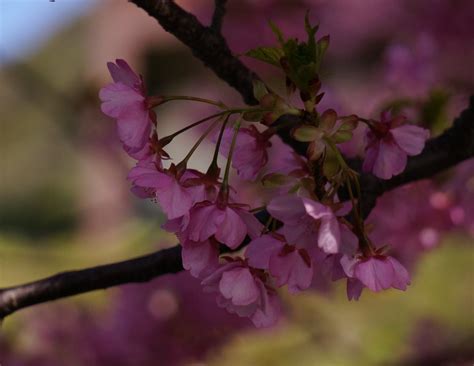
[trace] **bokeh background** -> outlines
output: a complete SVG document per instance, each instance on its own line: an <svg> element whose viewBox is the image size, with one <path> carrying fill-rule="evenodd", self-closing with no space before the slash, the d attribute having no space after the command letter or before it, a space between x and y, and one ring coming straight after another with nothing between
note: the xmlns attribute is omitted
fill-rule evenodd
<svg viewBox="0 0 474 366"><path fill-rule="evenodd" d="M283 291L285 317L274 329L256 330L248 322L218 309L212 296L202 294L199 282L185 273L166 276L144 285L129 285L41 305L16 313L3 322L0 337L0 363L5 366L80 365L405 365L472 365L474 361L474 258L472 248L474 233L474 163L469 161L430 180L416 183L384 195L370 217L378 241L392 244L392 253L411 268L412 285L407 292L389 291L375 295L365 291L359 302L347 302L343 284L332 284L316 277L313 291L290 297ZM239 96L191 56L191 52L163 30L141 10L124 0L0 0L0 152L1 160L0 201L0 288L21 283L59 272L137 256L175 243L175 239L160 229L164 217L156 205L133 197L125 178L132 163L121 150L113 122L99 112L98 89L109 81L105 62L122 57L143 74L151 92L170 95L185 94L208 97L240 105ZM430 128L435 136L445 129L467 104L468 95L474 91L474 2L469 0L229 0L223 31L236 55L252 47L275 43L267 22L270 18L289 35L302 37L304 14L309 8L312 20L321 23L321 34L331 34L331 46L323 66L324 106L334 107L340 114L353 113L374 118L388 105L401 110L413 121ZM162 136L202 117L210 110L181 102L160 107L159 122ZM211 0L177 1L208 23L214 6ZM170 153L183 157L196 135L188 134L170 148ZM278 87L278 75L254 62L243 60ZM192 163L204 169L209 149L204 147ZM350 157L361 153L358 139L344 149Z"/></svg>

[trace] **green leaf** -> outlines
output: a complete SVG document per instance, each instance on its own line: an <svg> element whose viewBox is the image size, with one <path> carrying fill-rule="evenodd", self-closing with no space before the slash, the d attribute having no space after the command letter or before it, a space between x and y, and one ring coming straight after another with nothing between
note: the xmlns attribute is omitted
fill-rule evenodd
<svg viewBox="0 0 474 366"><path fill-rule="evenodd" d="M310 23L309 18L309 9L306 13L305 18L305 29L308 36L307 44L308 46L309 51L314 55L316 54L316 48L315 35L319 27L319 23L313 27Z"/></svg>
<svg viewBox="0 0 474 366"><path fill-rule="evenodd" d="M326 51L329 46L330 41L330 37L331 36L327 35L323 37L317 42L319 51L319 56L322 57Z"/></svg>
<svg viewBox="0 0 474 366"><path fill-rule="evenodd" d="M286 42L285 41L283 37L283 34L279 28L271 21L269 21L269 25L271 28L273 32L277 37L277 38L281 45L282 45Z"/></svg>
<svg viewBox="0 0 474 366"><path fill-rule="evenodd" d="M281 67L280 63L280 59L285 55L282 49L278 47L260 47L253 49L249 50L245 55L251 57L260 61L268 63L278 67Z"/></svg>

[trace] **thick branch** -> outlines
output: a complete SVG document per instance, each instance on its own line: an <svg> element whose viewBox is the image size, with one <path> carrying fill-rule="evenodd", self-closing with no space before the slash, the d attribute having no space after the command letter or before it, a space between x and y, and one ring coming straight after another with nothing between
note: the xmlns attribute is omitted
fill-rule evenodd
<svg viewBox="0 0 474 366"><path fill-rule="evenodd" d="M181 262L181 246L177 246L161 250L152 254L120 262L81 270L64 272L36 281L19 286L7 288L0 290L0 319L20 309L30 306L74 295L111 287L128 283L145 282L164 274L180 272L183 268Z"/></svg>
<svg viewBox="0 0 474 366"><path fill-rule="evenodd" d="M129 0L146 11L151 17L155 18L164 29L172 34L191 49L192 53L208 67L213 70L215 74L234 88L241 94L247 104L253 105L258 104L253 95L253 88L252 79L258 79L258 76L250 70L237 58L231 52L226 41L219 32L217 32L212 28L202 25L196 17L181 8L171 0ZM221 9L217 12L218 18L221 18ZM222 0L217 3L224 3Z"/></svg>

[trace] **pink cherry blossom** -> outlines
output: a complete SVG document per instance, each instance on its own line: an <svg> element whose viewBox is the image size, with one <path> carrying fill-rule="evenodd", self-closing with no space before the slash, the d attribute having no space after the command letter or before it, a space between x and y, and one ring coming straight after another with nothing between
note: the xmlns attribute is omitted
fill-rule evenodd
<svg viewBox="0 0 474 366"><path fill-rule="evenodd" d="M139 161L130 171L127 178L132 184L131 191L140 198L154 198L156 195L156 189L163 185L162 180L163 178L169 180L161 170L161 166L157 166L155 162L150 159Z"/></svg>
<svg viewBox="0 0 474 366"><path fill-rule="evenodd" d="M406 269L393 257L381 255L375 255L368 258L362 257L350 258L344 255L341 260L341 264L346 274L349 278L357 279L366 287L375 292L378 292L392 287L404 291L410 283L410 278ZM350 290L353 295L354 291Z"/></svg>
<svg viewBox="0 0 474 366"><path fill-rule="evenodd" d="M176 175L169 171L164 171L158 168L155 163L148 161L139 162L129 173L128 178L132 183L132 191L140 197L152 197L156 198L162 209L169 219L174 219L188 213L193 204L193 199L191 195L180 183Z"/></svg>
<svg viewBox="0 0 474 366"><path fill-rule="evenodd" d="M341 243L341 238L340 225L335 214L330 207L324 205L311 199L294 195L287 195L274 198L268 204L267 209L272 216L284 223L282 232L289 243L301 245L303 247L310 248L316 245L327 253L336 253L340 251Z"/></svg>
<svg viewBox="0 0 474 366"><path fill-rule="evenodd" d="M255 180L261 170L266 164L268 160L268 155L267 150L271 145L267 137L261 133L252 125L248 128L241 128L238 133L232 160L232 165L237 171L240 178L248 180ZM224 156L228 155L234 132L233 128L227 128L224 133L221 144L221 152Z"/></svg>
<svg viewBox="0 0 474 366"><path fill-rule="evenodd" d="M405 169L407 161L407 155L412 156L420 154L424 147L425 143L429 136L429 131L417 126L405 124L405 117L399 116L392 119L388 112L382 113L381 122L372 121L366 136L367 141L366 154L363 164L363 170L366 172L371 172L378 177L384 179L389 179L393 176L399 174Z"/></svg>
<svg viewBox="0 0 474 366"><path fill-rule="evenodd" d="M204 241L213 236L220 242L232 249L236 248L243 242L244 238L248 235L252 238L259 236L264 226L249 212L245 209L243 205L227 203L205 201L197 204L190 211L189 223L187 227L185 235L189 240L196 241Z"/></svg>
<svg viewBox="0 0 474 366"><path fill-rule="evenodd" d="M182 258L183 266L186 270L190 271L191 275L198 278L209 275L214 270L218 267L218 260L219 256L218 243L212 240L207 240L203 242L181 241L182 249Z"/></svg>
<svg viewBox="0 0 474 366"><path fill-rule="evenodd" d="M287 244L282 236L275 234L273 235L265 235L252 241L247 248L245 255L248 259L249 263L252 267L268 270L272 276L276 278L277 286L281 287L286 284L290 293L296 293L308 288L311 284L313 276L313 270L312 261L306 249L302 248L298 249L297 247Z"/></svg>
<svg viewBox="0 0 474 366"><path fill-rule="evenodd" d="M121 140L130 152L136 152L143 149L148 141L154 119L154 113L149 110L146 104L146 95L144 83L141 77L134 73L128 64L123 60L117 59L116 64L109 62L107 65L114 82L104 87L100 91L99 96L102 102L101 108L102 112L110 117L117 119L118 133Z"/></svg>
<svg viewBox="0 0 474 366"><path fill-rule="evenodd" d="M194 204L207 200L214 199L217 194L217 185L213 185L209 182L205 181L204 174L194 170L189 169L184 171L178 179L177 174L171 170L163 170L155 163L150 160L146 161L139 161L137 165L129 172L128 178L133 184L132 190L139 198L156 198L161 207L168 219L172 220L187 214Z"/></svg>
<svg viewBox="0 0 474 366"><path fill-rule="evenodd" d="M280 313L280 307L278 299L275 292L265 284L263 278L263 272L259 272L250 268L241 259L236 259L221 265L208 276L202 280L202 284L206 292L217 293L217 302L219 306L225 308L231 313L235 313L241 317L249 317L257 327L267 327L275 324L279 317Z"/></svg>

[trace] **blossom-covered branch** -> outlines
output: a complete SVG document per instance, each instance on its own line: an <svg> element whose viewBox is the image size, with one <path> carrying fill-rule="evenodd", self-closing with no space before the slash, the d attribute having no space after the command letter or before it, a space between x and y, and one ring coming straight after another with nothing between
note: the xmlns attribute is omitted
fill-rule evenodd
<svg viewBox="0 0 474 366"><path fill-rule="evenodd" d="M145 282L162 275L174 273L183 270L181 258L181 246L176 246L131 260L74 271L65 272L33 282L0 290L0 318L4 318L18 310L31 306L71 296L130 283ZM424 152L420 155L409 159L406 170L400 175L388 181L384 181L367 174L362 175L361 181L365 182L363 193L363 201L368 203L363 209L365 214L369 213L377 197L387 191L393 189L406 183L432 176L467 159L474 157L474 96L471 96L469 105L454 122L453 126L438 137L428 141Z"/></svg>
<svg viewBox="0 0 474 366"><path fill-rule="evenodd" d="M405 117L384 110L379 119L364 118L354 115L339 116L334 109L319 110L318 104L325 94L321 92L320 67L329 43L329 35L316 39L318 25L312 25L307 14L305 21L306 41L285 37L279 28L270 23L279 45L252 49L245 54L282 70L287 90L286 98L277 94L233 56L220 32L224 1L217 1L213 23L209 28L171 1L136 1L137 4L158 20L161 25L190 47L195 55L239 92L252 107L230 107L222 102L195 96L148 95L144 78L121 59L107 63L113 82L103 87L99 93L103 113L116 120L119 137L127 154L137 162L127 175L134 194L141 198L151 199L160 205L167 218L163 228L176 234L181 246L137 259L82 271L70 272L0 292L0 308L5 316L20 308L49 300L128 282L140 282L165 273L173 273L184 268L197 278L207 292L214 292L218 305L242 317L248 317L257 327L270 326L279 319L280 303L276 288L286 286L292 294L308 289L317 271L333 280L346 279L348 300L359 298L364 288L377 292L391 288L405 290L410 283L409 273L397 259L387 254L389 247L372 241L364 221L379 195L399 185L434 174L472 156L472 104L444 135L425 144L430 134L427 129L408 123ZM176 100L204 103L214 106L218 111L162 138L155 108ZM354 130L360 122L366 126L365 155L362 167L350 166L341 152L341 144L352 140ZM172 158L164 149L179 135L203 123L208 126L180 162L168 162ZM217 126L220 131L214 135L215 149L207 171L199 171L188 166L191 156ZM271 194L265 201L252 200L240 195L238 187L231 182L231 167L241 179L262 184ZM297 92L304 107L294 106L290 96ZM220 154L227 158L225 165L217 161ZM254 215L255 211L267 218L258 220ZM154 271L149 262L160 270ZM248 245L245 252L238 250Z"/></svg>

